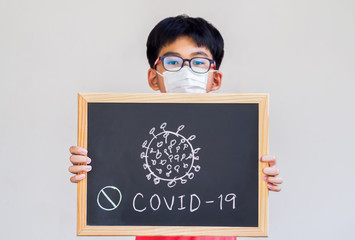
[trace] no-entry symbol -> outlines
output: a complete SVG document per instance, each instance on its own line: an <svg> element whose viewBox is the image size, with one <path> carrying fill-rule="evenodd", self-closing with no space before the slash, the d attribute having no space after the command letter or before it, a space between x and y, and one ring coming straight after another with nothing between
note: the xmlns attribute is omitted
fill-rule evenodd
<svg viewBox="0 0 355 240"><path fill-rule="evenodd" d="M122 199L122 195L120 190L116 187L112 186L107 186L102 189L99 192L97 196L97 200L98 206L102 209L106 211L111 211L117 208L120 204Z"/></svg>

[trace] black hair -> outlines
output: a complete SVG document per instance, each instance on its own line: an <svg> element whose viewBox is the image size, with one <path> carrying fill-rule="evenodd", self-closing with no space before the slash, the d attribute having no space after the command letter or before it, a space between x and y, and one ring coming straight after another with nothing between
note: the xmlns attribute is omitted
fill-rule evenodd
<svg viewBox="0 0 355 240"><path fill-rule="evenodd" d="M147 56L150 67L152 68L156 60L161 49L168 44L173 43L178 37L185 36L192 38L195 43L198 47L206 47L211 52L213 59L216 63L216 69L219 69L221 63L224 55L224 41L219 31L211 24L202 18L195 18L184 15L177 15L179 16L165 18L156 25L149 34L146 45L147 47Z"/></svg>

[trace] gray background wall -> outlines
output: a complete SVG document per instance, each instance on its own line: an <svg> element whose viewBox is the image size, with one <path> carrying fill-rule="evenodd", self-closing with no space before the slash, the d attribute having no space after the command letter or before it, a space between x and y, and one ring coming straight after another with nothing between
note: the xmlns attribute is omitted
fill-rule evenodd
<svg viewBox="0 0 355 240"><path fill-rule="evenodd" d="M37 0L26 1L12 0L0 0L0 239L76 239L76 185L69 182L69 145L76 145L77 119L77 92L151 92L146 79L148 65L145 55L145 44L148 33L157 22L166 17L186 13L192 16L202 16L214 24L221 32L225 40L225 58L221 69L224 73L222 93L270 93L270 152L277 156L282 175L285 180L282 192L270 194L270 239L350 239L355 225L354 158L355 115L353 94L355 86L355 2L343 0L302 0L188 1L171 1L153 0L149 1ZM92 237L89 239L133 239L133 237Z"/></svg>

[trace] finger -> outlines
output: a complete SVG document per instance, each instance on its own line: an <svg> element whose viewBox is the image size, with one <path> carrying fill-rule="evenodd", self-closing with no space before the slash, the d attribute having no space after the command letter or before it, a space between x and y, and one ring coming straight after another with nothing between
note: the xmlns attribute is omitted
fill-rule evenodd
<svg viewBox="0 0 355 240"><path fill-rule="evenodd" d="M267 185L269 190L277 192L281 191L281 186L277 185L275 185L270 183Z"/></svg>
<svg viewBox="0 0 355 240"><path fill-rule="evenodd" d="M90 158L86 156L76 155L71 155L70 158L70 160L74 165L82 163L87 164L91 163L91 159Z"/></svg>
<svg viewBox="0 0 355 240"><path fill-rule="evenodd" d="M69 168L69 172L74 173L84 172L88 172L91 171L92 167L91 166L83 165L73 165L75 166L70 166Z"/></svg>
<svg viewBox="0 0 355 240"><path fill-rule="evenodd" d="M266 167L263 169L263 173L266 175L271 176L275 176L279 175L280 172L278 168L274 167Z"/></svg>
<svg viewBox="0 0 355 240"><path fill-rule="evenodd" d="M69 150L71 154L76 155L85 155L89 152L87 150L78 146L71 146Z"/></svg>
<svg viewBox="0 0 355 240"><path fill-rule="evenodd" d="M276 156L274 155L263 155L260 160L262 162L266 162L268 163L270 167L272 167L276 165Z"/></svg>
<svg viewBox="0 0 355 240"><path fill-rule="evenodd" d="M280 177L267 177L265 176L264 180L269 183L276 184L281 184L283 183L283 179Z"/></svg>
<svg viewBox="0 0 355 240"><path fill-rule="evenodd" d="M81 175L76 175L71 177L70 180L72 183L77 183L85 178L85 174L79 174Z"/></svg>

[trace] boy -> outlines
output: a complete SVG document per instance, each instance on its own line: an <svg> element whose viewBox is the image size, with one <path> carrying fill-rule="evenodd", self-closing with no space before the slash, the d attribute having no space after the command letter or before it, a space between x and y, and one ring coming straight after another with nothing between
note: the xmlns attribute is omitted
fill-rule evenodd
<svg viewBox="0 0 355 240"><path fill-rule="evenodd" d="M185 15L181 15L176 17L170 17L163 20L156 25L148 36L147 45L147 56L150 66L148 73L148 84L155 91L159 90L163 93L169 92L186 93L206 93L220 89L222 78L222 73L218 70L222 61L224 53L224 44L222 36L216 28L202 18L192 18ZM277 184L281 184L283 180L279 176L279 170L276 166L276 158L271 155L263 155L261 161L269 163L269 167L262 169L265 175L264 180L268 182L268 189L274 191L280 191L281 187ZM69 172L76 174L82 172L87 172L91 170L91 166L77 164L82 163L89 164L92 160L84 155L88 154L86 150L73 145L70 149L71 154L70 159L73 165L69 167ZM161 239L169 240L176 239L184 240L191 239L197 240L200 239L227 239L231 240L235 237L222 238L214 237L137 237L136 240ZM82 180L86 176L83 174L72 176L71 182L76 183Z"/></svg>

